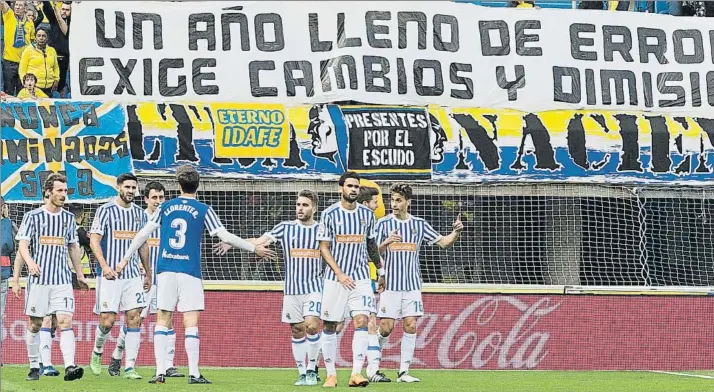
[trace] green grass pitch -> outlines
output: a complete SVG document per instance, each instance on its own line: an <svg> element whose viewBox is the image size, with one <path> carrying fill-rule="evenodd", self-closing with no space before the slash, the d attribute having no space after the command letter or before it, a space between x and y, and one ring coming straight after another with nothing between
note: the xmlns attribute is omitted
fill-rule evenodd
<svg viewBox="0 0 714 392"><path fill-rule="evenodd" d="M372 384L365 389L379 391L400 391L493 392L499 391L508 392L647 392L714 391L714 374L703 372L683 372L679 375L648 372L500 371L431 371L415 369L412 374L422 379L422 383L408 384ZM146 378L142 380L130 380L109 377L105 368L103 374L97 377L91 374L87 368L83 379L73 382L64 382L61 377L42 377L39 381L29 382L24 380L28 370L26 366L5 365L0 376L0 389L4 392L63 392L168 391L172 392L195 391L264 391L268 392L322 390L322 386L310 387L295 387L291 385L296 379L297 371L282 369L227 369L209 368L203 370L203 374L215 383L211 385L188 385L186 378L168 379L166 385L149 385L148 381L153 373L153 368L139 368L139 373ZM339 370L338 375L338 390L348 390L349 370ZM386 370L387 376L395 378L395 370ZM319 372L324 380L324 369Z"/></svg>

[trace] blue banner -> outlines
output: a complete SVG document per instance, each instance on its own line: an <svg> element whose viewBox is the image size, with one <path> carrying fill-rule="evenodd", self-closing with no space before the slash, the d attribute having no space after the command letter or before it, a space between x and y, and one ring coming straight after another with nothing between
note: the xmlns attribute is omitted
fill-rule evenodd
<svg viewBox="0 0 714 392"><path fill-rule="evenodd" d="M116 195L116 177L123 173L133 171L128 138L124 129L126 122L123 106L115 102L79 102L45 100L37 102L5 102L0 105L0 120L2 127L2 157L1 166L2 194L7 202L38 202L42 200L42 185L49 173L60 172L68 177L69 202L93 202L106 200Z"/></svg>

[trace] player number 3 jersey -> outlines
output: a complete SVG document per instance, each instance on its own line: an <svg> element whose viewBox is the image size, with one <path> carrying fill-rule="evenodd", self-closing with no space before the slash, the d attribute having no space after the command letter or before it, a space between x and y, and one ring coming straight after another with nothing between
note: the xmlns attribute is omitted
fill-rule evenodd
<svg viewBox="0 0 714 392"><path fill-rule="evenodd" d="M152 222L160 225L160 242L159 257L156 269L157 275L163 272L173 272L186 274L202 279L201 266L201 244L204 228L213 236L224 228L219 218L211 207L195 199L183 197L179 197L161 204L160 212L152 217Z"/></svg>

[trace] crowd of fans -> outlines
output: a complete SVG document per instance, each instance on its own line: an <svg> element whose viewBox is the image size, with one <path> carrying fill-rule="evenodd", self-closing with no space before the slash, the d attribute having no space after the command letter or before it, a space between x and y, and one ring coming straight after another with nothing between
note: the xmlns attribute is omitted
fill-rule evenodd
<svg viewBox="0 0 714 392"><path fill-rule="evenodd" d="M3 21L1 30L2 66L0 77L1 95L3 99L8 96L21 99L56 98L71 98L69 83L69 41L72 1L8 1L0 0ZM714 16L714 1L600 1L584 0L569 2L565 1L478 1L458 0L482 5L527 8L576 7L582 9L667 13L676 16Z"/></svg>

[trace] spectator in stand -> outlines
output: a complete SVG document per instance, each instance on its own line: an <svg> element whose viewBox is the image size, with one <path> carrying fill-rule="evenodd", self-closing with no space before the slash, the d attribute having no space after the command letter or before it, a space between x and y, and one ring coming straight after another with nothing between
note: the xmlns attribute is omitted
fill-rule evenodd
<svg viewBox="0 0 714 392"><path fill-rule="evenodd" d="M59 67L59 79L58 90L61 98L66 98L66 86L68 90L67 75L69 67L69 38L71 15L71 1L57 2L61 4L60 8L54 7L48 2L43 2L43 10L51 27L49 45L56 50Z"/></svg>
<svg viewBox="0 0 714 392"><path fill-rule="evenodd" d="M44 26L37 29L35 42L26 48L22 54L19 69L20 78L24 80L24 76L29 73L33 73L37 79L37 85L47 96L52 96L54 91L56 91L59 83L59 74L60 74L56 50L48 45L49 31Z"/></svg>
<svg viewBox="0 0 714 392"><path fill-rule="evenodd" d="M27 3L25 4L26 12L25 10L26 15L26 19L33 21L34 26L36 31L38 26L39 27L45 18L43 12L38 8L31 4Z"/></svg>
<svg viewBox="0 0 714 392"><path fill-rule="evenodd" d="M536 6L534 1L528 1L518 0L516 1L509 1L507 5L507 7L520 8L541 8Z"/></svg>
<svg viewBox="0 0 714 392"><path fill-rule="evenodd" d="M20 99L32 99L36 100L42 98L50 98L40 89L36 88L37 79L35 75L31 73L26 73L23 78L23 82L24 88L18 93L17 98Z"/></svg>
<svg viewBox="0 0 714 392"><path fill-rule="evenodd" d="M15 1L12 10L6 1L0 0L0 8L3 17L4 39L3 58L2 67L4 90L6 93L15 96L22 88L21 79L19 76L19 65L23 51L35 39L35 29L34 22L25 16L26 6L25 1Z"/></svg>
<svg viewBox="0 0 714 392"><path fill-rule="evenodd" d="M578 5L578 9L599 10L603 10L604 8L604 1L597 1L585 0L580 2Z"/></svg>

